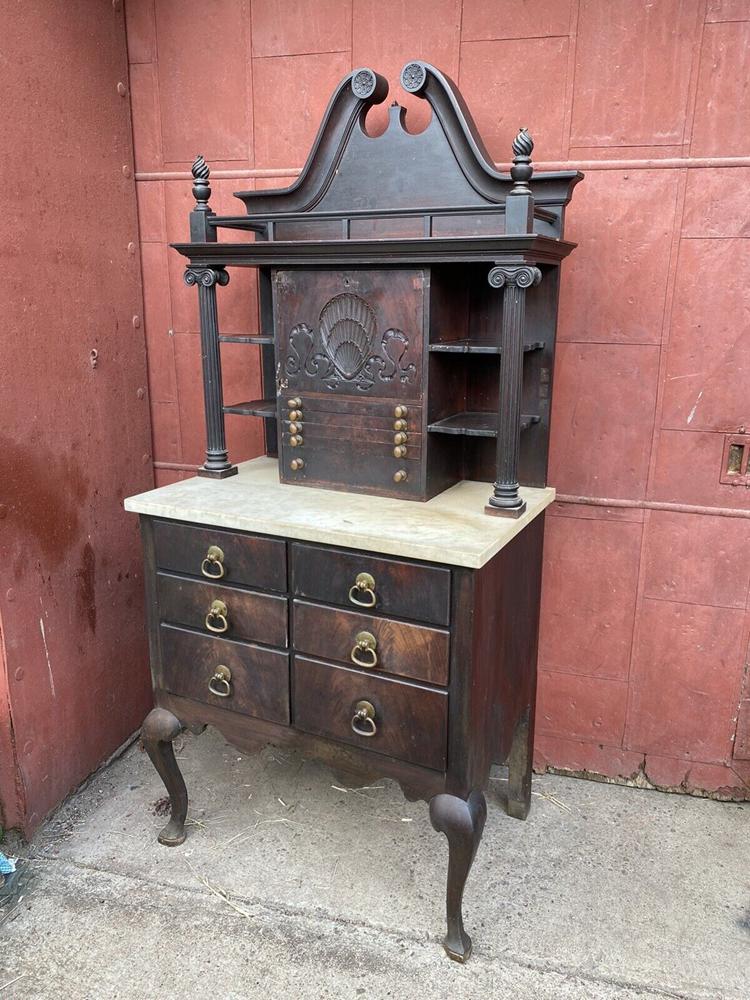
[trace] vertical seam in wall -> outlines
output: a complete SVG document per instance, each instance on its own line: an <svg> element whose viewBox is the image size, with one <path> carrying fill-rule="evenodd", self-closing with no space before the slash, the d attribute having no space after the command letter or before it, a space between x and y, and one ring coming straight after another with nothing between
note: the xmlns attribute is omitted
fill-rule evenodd
<svg viewBox="0 0 750 1000"><path fill-rule="evenodd" d="M622 749L627 750L634 750L629 744L628 734L635 694L633 680L633 667L639 636L639 629L644 598L645 566L644 555L652 511L646 509L641 526L641 541L639 554L638 577L634 610L633 628L631 638L631 648L628 662L627 681L628 687L625 717L623 726ZM635 750L634 752L641 753L646 754L646 750Z"/></svg>
<svg viewBox="0 0 750 1000"><path fill-rule="evenodd" d="M683 133L682 151L684 156L686 150L690 155L692 152L694 123L697 105L697 97L703 54L703 43L704 39L708 0L703 0L700 10L697 28L697 43L691 67L691 77L688 90L688 96ZM685 137L689 133L689 140Z"/></svg>
<svg viewBox="0 0 750 1000"><path fill-rule="evenodd" d="M250 134L247 149L247 161L253 168L255 164L255 82L253 56L253 0L247 0L245 7L245 26L246 48L249 55L247 72L245 74L245 107L250 120Z"/></svg>
<svg viewBox="0 0 750 1000"><path fill-rule="evenodd" d="M157 109L159 153L160 163L161 168L164 169L166 161L165 156L163 132L162 105L160 94L158 29L154 4L154 58L151 63L153 71L154 85L154 98Z"/></svg>
<svg viewBox="0 0 750 1000"><path fill-rule="evenodd" d="M561 155L567 160L569 159L572 128L577 52L577 38L581 0L574 0L571 6L568 37L569 41L564 113L561 140Z"/></svg>
<svg viewBox="0 0 750 1000"><path fill-rule="evenodd" d="M162 208L165 239L163 245L163 263L166 268L167 282L167 301L169 320L169 327L167 333L170 343L170 353L175 382L175 413L178 436L177 461L183 462L183 430L181 417L180 396L175 340L173 299L170 277L166 204L167 182L162 180ZM165 164L162 113L162 103L160 97L159 56L158 27L154 2L153 5L154 58L151 64L153 69L155 94L158 112L158 137L160 162L163 170ZM151 409L153 425L153 401L149 396ZM146 322L144 314L144 330Z"/></svg>
<svg viewBox="0 0 750 1000"><path fill-rule="evenodd" d="M462 44L463 20L463 10L464 4L463 0L456 0L458 12L458 26L456 50L456 78L457 86L460 79Z"/></svg>
<svg viewBox="0 0 750 1000"><path fill-rule="evenodd" d="M354 8L354 0L349 0L350 14L350 71L354 71L354 19L355 15Z"/></svg>
<svg viewBox="0 0 750 1000"><path fill-rule="evenodd" d="M670 245L660 338L659 345L659 361L656 394L645 495L648 499L653 487L660 440L666 376L668 361L672 318L681 246L681 238L688 173L685 168L678 171L675 195L672 238Z"/></svg>

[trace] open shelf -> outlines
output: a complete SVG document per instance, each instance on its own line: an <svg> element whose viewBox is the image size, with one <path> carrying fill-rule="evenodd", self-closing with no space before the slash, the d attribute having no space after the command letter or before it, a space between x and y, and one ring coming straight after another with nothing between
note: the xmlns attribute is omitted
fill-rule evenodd
<svg viewBox="0 0 750 1000"><path fill-rule="evenodd" d="M268 400L260 399L223 406L223 413L230 414L248 415L266 418L276 418L276 400Z"/></svg>
<svg viewBox="0 0 750 1000"><path fill-rule="evenodd" d="M502 352L500 346L489 342L475 341L467 339L453 341L435 342L429 344L429 351L436 353L453 353L498 355ZM524 345L523 350L527 352L544 349L545 344L542 340Z"/></svg>
<svg viewBox="0 0 750 1000"><path fill-rule="evenodd" d="M267 335L220 335L218 339L222 343L235 343L255 345L269 345L273 344L273 336Z"/></svg>
<svg viewBox="0 0 750 1000"><path fill-rule="evenodd" d="M484 437L497 437L497 428L498 414L493 412L464 411L428 425L427 432L434 433ZM521 415L521 430L523 431L540 421L540 417L536 415Z"/></svg>

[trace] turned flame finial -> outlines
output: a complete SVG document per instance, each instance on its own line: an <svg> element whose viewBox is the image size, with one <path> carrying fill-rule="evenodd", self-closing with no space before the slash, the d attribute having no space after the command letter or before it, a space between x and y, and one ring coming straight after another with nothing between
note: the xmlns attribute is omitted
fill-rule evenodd
<svg viewBox="0 0 750 1000"><path fill-rule="evenodd" d="M512 165L510 169L510 174L514 184L510 194L530 194L529 181L533 173L533 168L531 164L531 156L534 146L534 141L525 127L521 127L512 144L512 148L514 156Z"/></svg>
<svg viewBox="0 0 750 1000"><path fill-rule="evenodd" d="M211 189L209 183L210 170L203 156L199 154L193 163L191 170L194 181L192 190L193 194L196 199L196 208L207 208L208 203L211 193Z"/></svg>

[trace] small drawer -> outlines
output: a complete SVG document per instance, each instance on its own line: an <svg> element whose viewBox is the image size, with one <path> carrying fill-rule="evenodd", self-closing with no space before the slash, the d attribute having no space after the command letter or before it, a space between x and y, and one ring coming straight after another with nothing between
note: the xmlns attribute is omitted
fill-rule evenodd
<svg viewBox="0 0 750 1000"><path fill-rule="evenodd" d="M206 637L163 623L160 628L162 659L161 677L157 679L159 686L173 694L269 721L289 725L289 674L287 653L216 637Z"/></svg>
<svg viewBox="0 0 750 1000"><path fill-rule="evenodd" d="M397 680L294 656L294 727L309 733L336 740L436 770L446 770L448 693ZM370 721L356 714L367 705L372 713Z"/></svg>
<svg viewBox="0 0 750 1000"><path fill-rule="evenodd" d="M448 680L450 633L445 630L391 620L294 600L294 644L297 651L323 659L332 659L374 671L401 675L433 684L446 685Z"/></svg>
<svg viewBox="0 0 750 1000"><path fill-rule="evenodd" d="M211 584L162 573L157 573L157 590L160 618L168 622L189 626L203 631L210 635L260 642L266 645L285 647L287 643L287 598Z"/></svg>
<svg viewBox="0 0 750 1000"><path fill-rule="evenodd" d="M204 578L224 584L238 584L282 592L287 590L286 547L283 540L262 536L257 536L172 522L155 520L154 525L154 539L157 568Z"/></svg>
<svg viewBox="0 0 750 1000"><path fill-rule="evenodd" d="M296 596L373 613L391 615L448 626L450 618L450 569L435 566L409 563L366 555L351 551L329 549L295 542L292 547L293 592Z"/></svg>

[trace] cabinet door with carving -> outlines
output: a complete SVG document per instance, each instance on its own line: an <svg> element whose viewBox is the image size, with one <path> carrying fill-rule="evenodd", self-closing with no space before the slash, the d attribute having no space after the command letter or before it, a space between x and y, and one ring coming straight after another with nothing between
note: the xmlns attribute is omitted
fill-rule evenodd
<svg viewBox="0 0 750 1000"><path fill-rule="evenodd" d="M278 270L272 274L279 388L283 392L318 392L328 395L351 395L362 398L390 398L419 401L422 388L422 359L428 297L425 293L430 276L422 269L388 269L382 270L323 271L311 270L300 271Z"/></svg>

